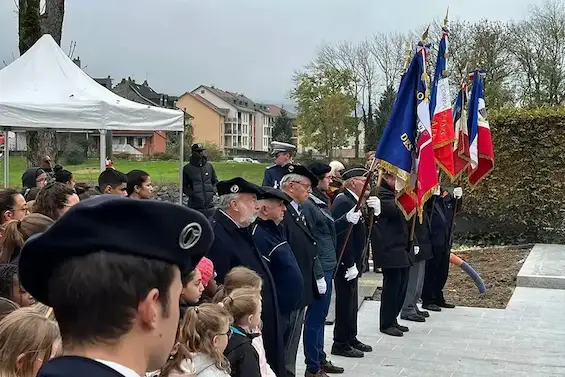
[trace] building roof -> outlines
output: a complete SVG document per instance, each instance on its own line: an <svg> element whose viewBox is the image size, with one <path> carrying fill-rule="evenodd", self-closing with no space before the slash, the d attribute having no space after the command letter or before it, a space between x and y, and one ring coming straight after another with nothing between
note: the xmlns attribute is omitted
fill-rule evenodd
<svg viewBox="0 0 565 377"><path fill-rule="evenodd" d="M203 97L197 94L188 92L183 95L189 95L191 96L206 106L210 108L219 114L219 115L226 116L228 115L229 110L224 108L220 108L216 106L212 103Z"/></svg>
<svg viewBox="0 0 565 377"><path fill-rule="evenodd" d="M204 88L219 97L232 106L236 108L240 111L247 112L255 112L255 102L250 99L243 94L238 93L234 92L226 91L216 88L213 86L200 85L200 86L193 90L192 93L194 93L200 88Z"/></svg>
<svg viewBox="0 0 565 377"><path fill-rule="evenodd" d="M269 108L271 115L277 117L281 115L281 110L283 110L283 108L276 105L272 105L272 104L266 106ZM285 109L284 110L286 111L287 115L290 119L296 119L296 114L293 113Z"/></svg>

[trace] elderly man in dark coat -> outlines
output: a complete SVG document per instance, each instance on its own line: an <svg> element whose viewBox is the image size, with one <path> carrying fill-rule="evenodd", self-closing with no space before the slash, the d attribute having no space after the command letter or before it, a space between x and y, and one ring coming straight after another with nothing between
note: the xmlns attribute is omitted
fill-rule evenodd
<svg viewBox="0 0 565 377"><path fill-rule="evenodd" d="M296 356L304 322L306 307L325 293L325 281L322 267L318 259L317 241L308 224L302 207L303 203L307 201L312 188L317 186L318 180L315 175L303 165L287 165L287 172L281 180L281 189L293 200L288 206L282 223L286 238L290 245L303 276L304 288L299 306L291 315L289 323L286 327L285 337L287 377L294 377L296 372Z"/></svg>
<svg viewBox="0 0 565 377"><path fill-rule="evenodd" d="M239 266L245 266L257 272L263 278L263 286L262 293L263 307L262 318L264 331L263 333L264 345L268 362L277 375L282 376L284 372L284 363L283 340L279 320L279 313L276 290L273 278L264 258L253 242L250 226L255 220L259 208L257 198L262 193L261 188L239 177L230 180L218 182L217 187L219 199L216 211L210 219L215 238L214 242L207 255L213 262L217 273L216 281L222 283L226 274L233 268Z"/></svg>
<svg viewBox="0 0 565 377"><path fill-rule="evenodd" d="M383 282L380 311L380 331L388 335L401 337L409 328L399 325L397 318L402 308L406 294L410 266L414 263L413 251L409 247L410 226L404 215L397 205L395 197L395 177L388 172L384 172L379 194L381 201L382 211L373 229L372 244L376 266L382 268Z"/></svg>
<svg viewBox="0 0 565 377"><path fill-rule="evenodd" d="M361 342L357 339L358 285L358 275L363 262L363 250L365 246L367 229L364 221L360 221L353 226L349 239L346 244L347 227L337 234L337 246L338 256L343 251L340 263L338 264L334 282L336 294L336 314L334 330L334 342L330 353L341 356L357 358L364 357L364 352L372 352L372 347ZM362 192L369 171L362 167L355 167L347 170L342 174L344 191L337 195L332 205L331 215L336 220L351 211L366 192ZM369 196L366 202L367 206L374 210L377 217L380 213L380 200L375 196Z"/></svg>

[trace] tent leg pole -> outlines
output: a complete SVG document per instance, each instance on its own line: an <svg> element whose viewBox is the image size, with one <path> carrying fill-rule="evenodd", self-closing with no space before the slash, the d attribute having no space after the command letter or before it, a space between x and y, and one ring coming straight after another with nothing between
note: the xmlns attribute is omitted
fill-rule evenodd
<svg viewBox="0 0 565 377"><path fill-rule="evenodd" d="M100 170L102 173L105 169L106 161L106 130L99 130L100 136L99 140L100 158Z"/></svg>
<svg viewBox="0 0 565 377"><path fill-rule="evenodd" d="M9 184L9 131L6 129L4 129L4 188L7 188Z"/></svg>
<svg viewBox="0 0 565 377"><path fill-rule="evenodd" d="M179 204L183 206L183 183L184 153L184 131L181 131L177 133L180 134L179 162Z"/></svg>

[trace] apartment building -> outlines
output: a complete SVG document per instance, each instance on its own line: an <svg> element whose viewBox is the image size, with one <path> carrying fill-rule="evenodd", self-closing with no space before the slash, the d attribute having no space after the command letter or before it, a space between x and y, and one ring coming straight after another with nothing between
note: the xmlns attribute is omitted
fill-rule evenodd
<svg viewBox="0 0 565 377"><path fill-rule="evenodd" d="M186 112L190 109L190 112L193 117L191 123L195 142L213 144L224 150L225 146L225 140L224 135L225 123L228 117L229 112L229 108L220 108L198 94L188 92L179 97L176 104L178 108Z"/></svg>

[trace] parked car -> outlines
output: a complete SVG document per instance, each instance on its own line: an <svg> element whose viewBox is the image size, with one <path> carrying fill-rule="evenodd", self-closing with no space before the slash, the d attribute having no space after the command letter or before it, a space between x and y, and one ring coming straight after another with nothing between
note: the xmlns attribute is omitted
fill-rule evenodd
<svg viewBox="0 0 565 377"><path fill-rule="evenodd" d="M253 163L257 164L261 163L257 160L246 157L236 157L232 159L233 162L244 163Z"/></svg>

